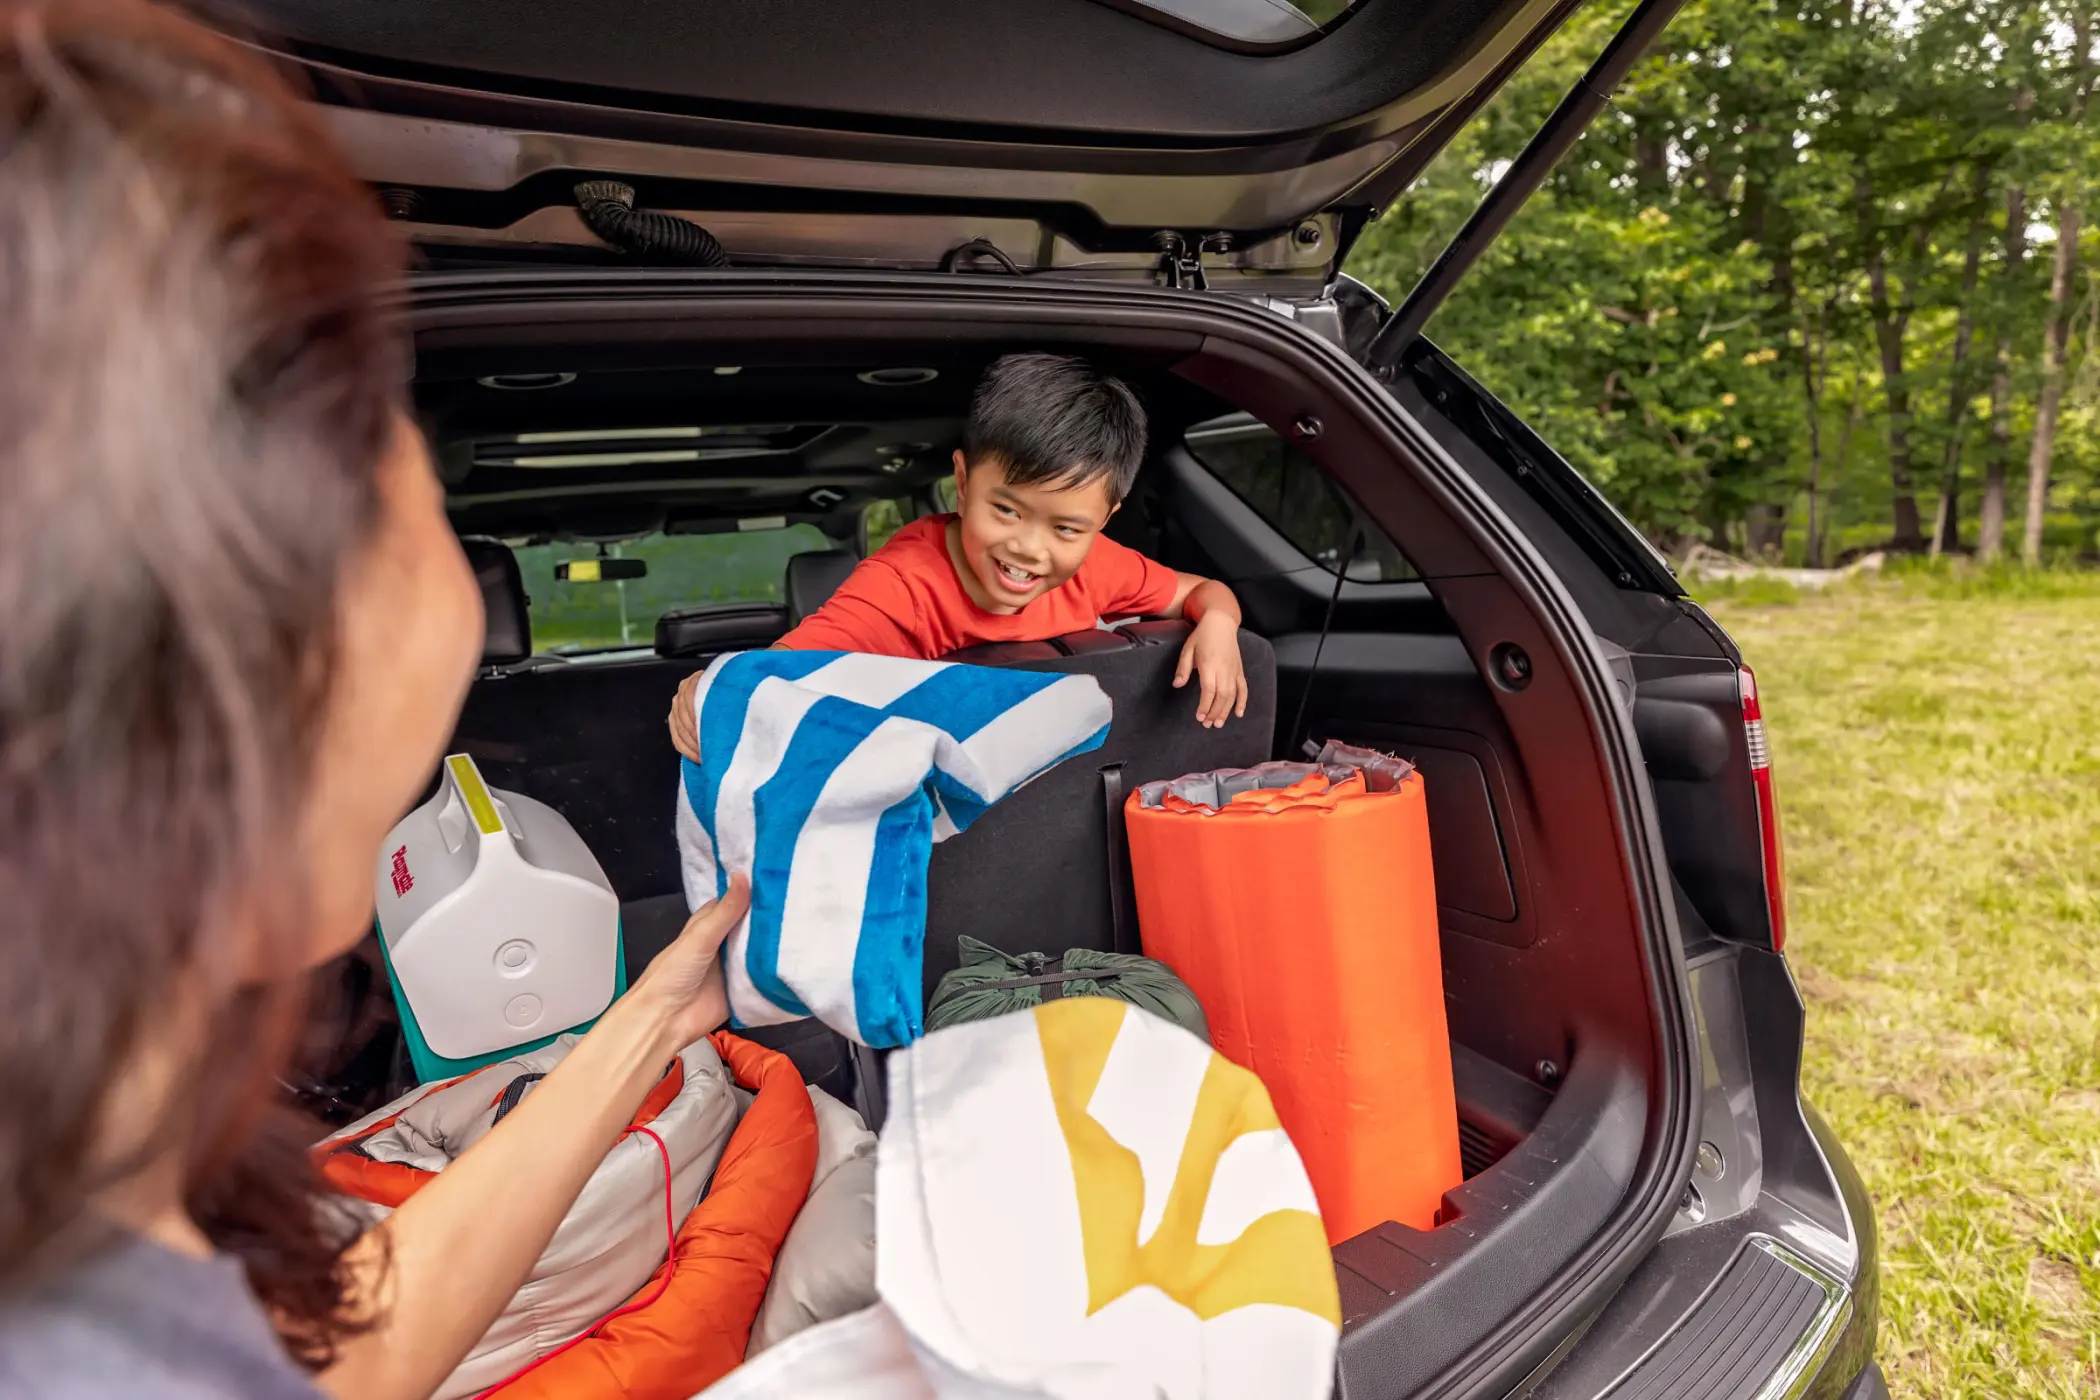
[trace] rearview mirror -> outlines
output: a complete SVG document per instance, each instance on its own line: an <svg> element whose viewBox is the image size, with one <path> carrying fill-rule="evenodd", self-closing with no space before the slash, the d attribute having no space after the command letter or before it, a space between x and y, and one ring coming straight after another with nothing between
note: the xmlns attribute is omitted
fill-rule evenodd
<svg viewBox="0 0 2100 1400"><path fill-rule="evenodd" d="M646 560L637 558L614 558L608 557L557 562L555 566L555 576L558 581L573 583L590 583L620 581L645 577L648 571Z"/></svg>

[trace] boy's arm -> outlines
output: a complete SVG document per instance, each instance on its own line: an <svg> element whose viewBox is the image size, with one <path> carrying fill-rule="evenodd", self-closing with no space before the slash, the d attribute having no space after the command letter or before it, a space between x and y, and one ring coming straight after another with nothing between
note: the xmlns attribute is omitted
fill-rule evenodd
<svg viewBox="0 0 2100 1400"><path fill-rule="evenodd" d="M1207 727L1221 727L1229 717L1244 717L1249 692L1237 635L1242 616L1236 597L1225 583L1189 573L1177 573L1176 591L1166 616L1186 618L1194 625L1182 651L1173 684L1177 689L1185 685L1193 672L1201 684L1196 720Z"/></svg>
<svg viewBox="0 0 2100 1400"><path fill-rule="evenodd" d="M1235 628L1241 620L1241 613L1235 596L1228 586L1219 581L1188 573L1176 571L1177 584L1172 603L1164 612L1164 616L1182 618L1196 624L1210 611L1221 606L1228 610Z"/></svg>

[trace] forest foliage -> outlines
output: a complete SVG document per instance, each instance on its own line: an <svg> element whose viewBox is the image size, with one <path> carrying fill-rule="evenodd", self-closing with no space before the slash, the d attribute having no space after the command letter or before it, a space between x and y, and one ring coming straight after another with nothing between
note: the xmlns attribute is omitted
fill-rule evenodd
<svg viewBox="0 0 2100 1400"><path fill-rule="evenodd" d="M1825 565L1869 547L2046 561L2100 553L2100 233L2091 228L2095 0L1693 0L1429 326L1428 335L1517 410L1666 549L1701 541L1730 551ZM1629 7L1609 0L1580 10L1406 195L1363 233L1347 269L1397 302L1600 49Z"/></svg>

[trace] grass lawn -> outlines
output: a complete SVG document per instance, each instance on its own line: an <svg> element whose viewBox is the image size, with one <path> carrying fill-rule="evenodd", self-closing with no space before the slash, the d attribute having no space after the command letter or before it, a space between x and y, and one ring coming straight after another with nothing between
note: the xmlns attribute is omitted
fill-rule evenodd
<svg viewBox="0 0 2100 1400"><path fill-rule="evenodd" d="M2100 577L2051 576L1979 587L1938 575L1850 585L1825 595L1717 597L1709 603L1758 673L1772 742L1789 871L1792 962L1809 1003L1806 1090L1836 1126L1874 1195L1883 1232L1882 1359L1897 1397L2100 1396Z"/></svg>

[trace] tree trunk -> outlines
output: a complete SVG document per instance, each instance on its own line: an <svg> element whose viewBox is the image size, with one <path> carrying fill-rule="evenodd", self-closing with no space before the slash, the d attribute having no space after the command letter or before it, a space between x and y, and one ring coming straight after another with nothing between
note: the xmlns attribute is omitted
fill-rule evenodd
<svg viewBox="0 0 2100 1400"><path fill-rule="evenodd" d="M1805 326L1802 359L1803 384L1807 407L1806 421L1809 455L1806 489L1805 562L1809 568L1822 568L1819 533L1820 525L1819 504L1822 452L1820 413L1827 362L1827 339L1820 324L1812 335Z"/></svg>
<svg viewBox="0 0 2100 1400"><path fill-rule="evenodd" d="M1670 188L1669 147L1671 124L1663 113L1650 107L1643 107L1633 113L1634 124L1633 147L1635 182L1641 198L1658 202L1666 197Z"/></svg>
<svg viewBox="0 0 2100 1400"><path fill-rule="evenodd" d="M1939 508L1930 552L1935 556L1960 549L1959 505L1961 432L1969 398L1968 355L1973 333L1973 314L1986 231L1983 204L1989 177L1988 168L1978 164L1973 176L1977 209L1971 221L1962 274L1960 308L1952 347Z"/></svg>
<svg viewBox="0 0 2100 1400"><path fill-rule="evenodd" d="M2011 452L2010 438L2012 338L2002 323L1997 338L1981 505L1979 510L1978 559L1985 563L1995 562L2003 553L2007 482ZM2008 308L2014 303L2025 260L2027 211L2024 187L2015 183L2006 192L2003 278L2007 293L2004 300ZM2031 89L2023 89L2016 99L2016 111L2024 113L2032 107L2034 95Z"/></svg>
<svg viewBox="0 0 2100 1400"><path fill-rule="evenodd" d="M1982 563L1993 563L2002 556L2003 548L2010 437L2009 421L2011 393L2010 344L2001 338L1991 392L1990 423L1979 517L1977 556Z"/></svg>
<svg viewBox="0 0 2100 1400"><path fill-rule="evenodd" d="M1782 562L1787 519L1787 507L1781 503L1761 502L1750 507L1745 521L1747 553L1753 558Z"/></svg>
<svg viewBox="0 0 2100 1400"><path fill-rule="evenodd" d="M1921 552L1926 545L1915 495L1910 439L1911 405L1904 365L1904 341L1909 314L1896 311L1890 300L1885 253L1878 246L1871 256L1869 268L1873 330L1880 355L1887 412L1893 524L1891 547L1899 551Z"/></svg>
<svg viewBox="0 0 2100 1400"><path fill-rule="evenodd" d="M1845 424L1840 434L1832 476L1835 483L1844 481L1853 441L1863 415L1864 400L1856 380L1849 400ZM1821 567L1826 555L1825 543L1828 527L1826 510L1826 522L1811 536L1810 547L1816 567Z"/></svg>
<svg viewBox="0 0 2100 1400"><path fill-rule="evenodd" d="M2068 199L2061 204L2052 274L2041 389L2038 396L2035 425L2029 453L2027 502L2022 544L2022 561L2031 566L2040 563L2043 527L2055 433L2063 393L2071 314L2070 285L2076 262L2076 244L2082 222L2078 204Z"/></svg>
<svg viewBox="0 0 2100 1400"><path fill-rule="evenodd" d="M2077 241L2082 222L2074 172L2070 172L2058 201L2058 238L2053 264L2042 381L2028 466L2028 491L2021 557L2031 567L2039 562L2055 433L2062 398L2071 316L2071 281L2076 265ZM2069 111L2070 124L2075 130L2083 125L2093 74L2092 55L2093 4L2087 0L2073 14L2073 52L2078 73Z"/></svg>

